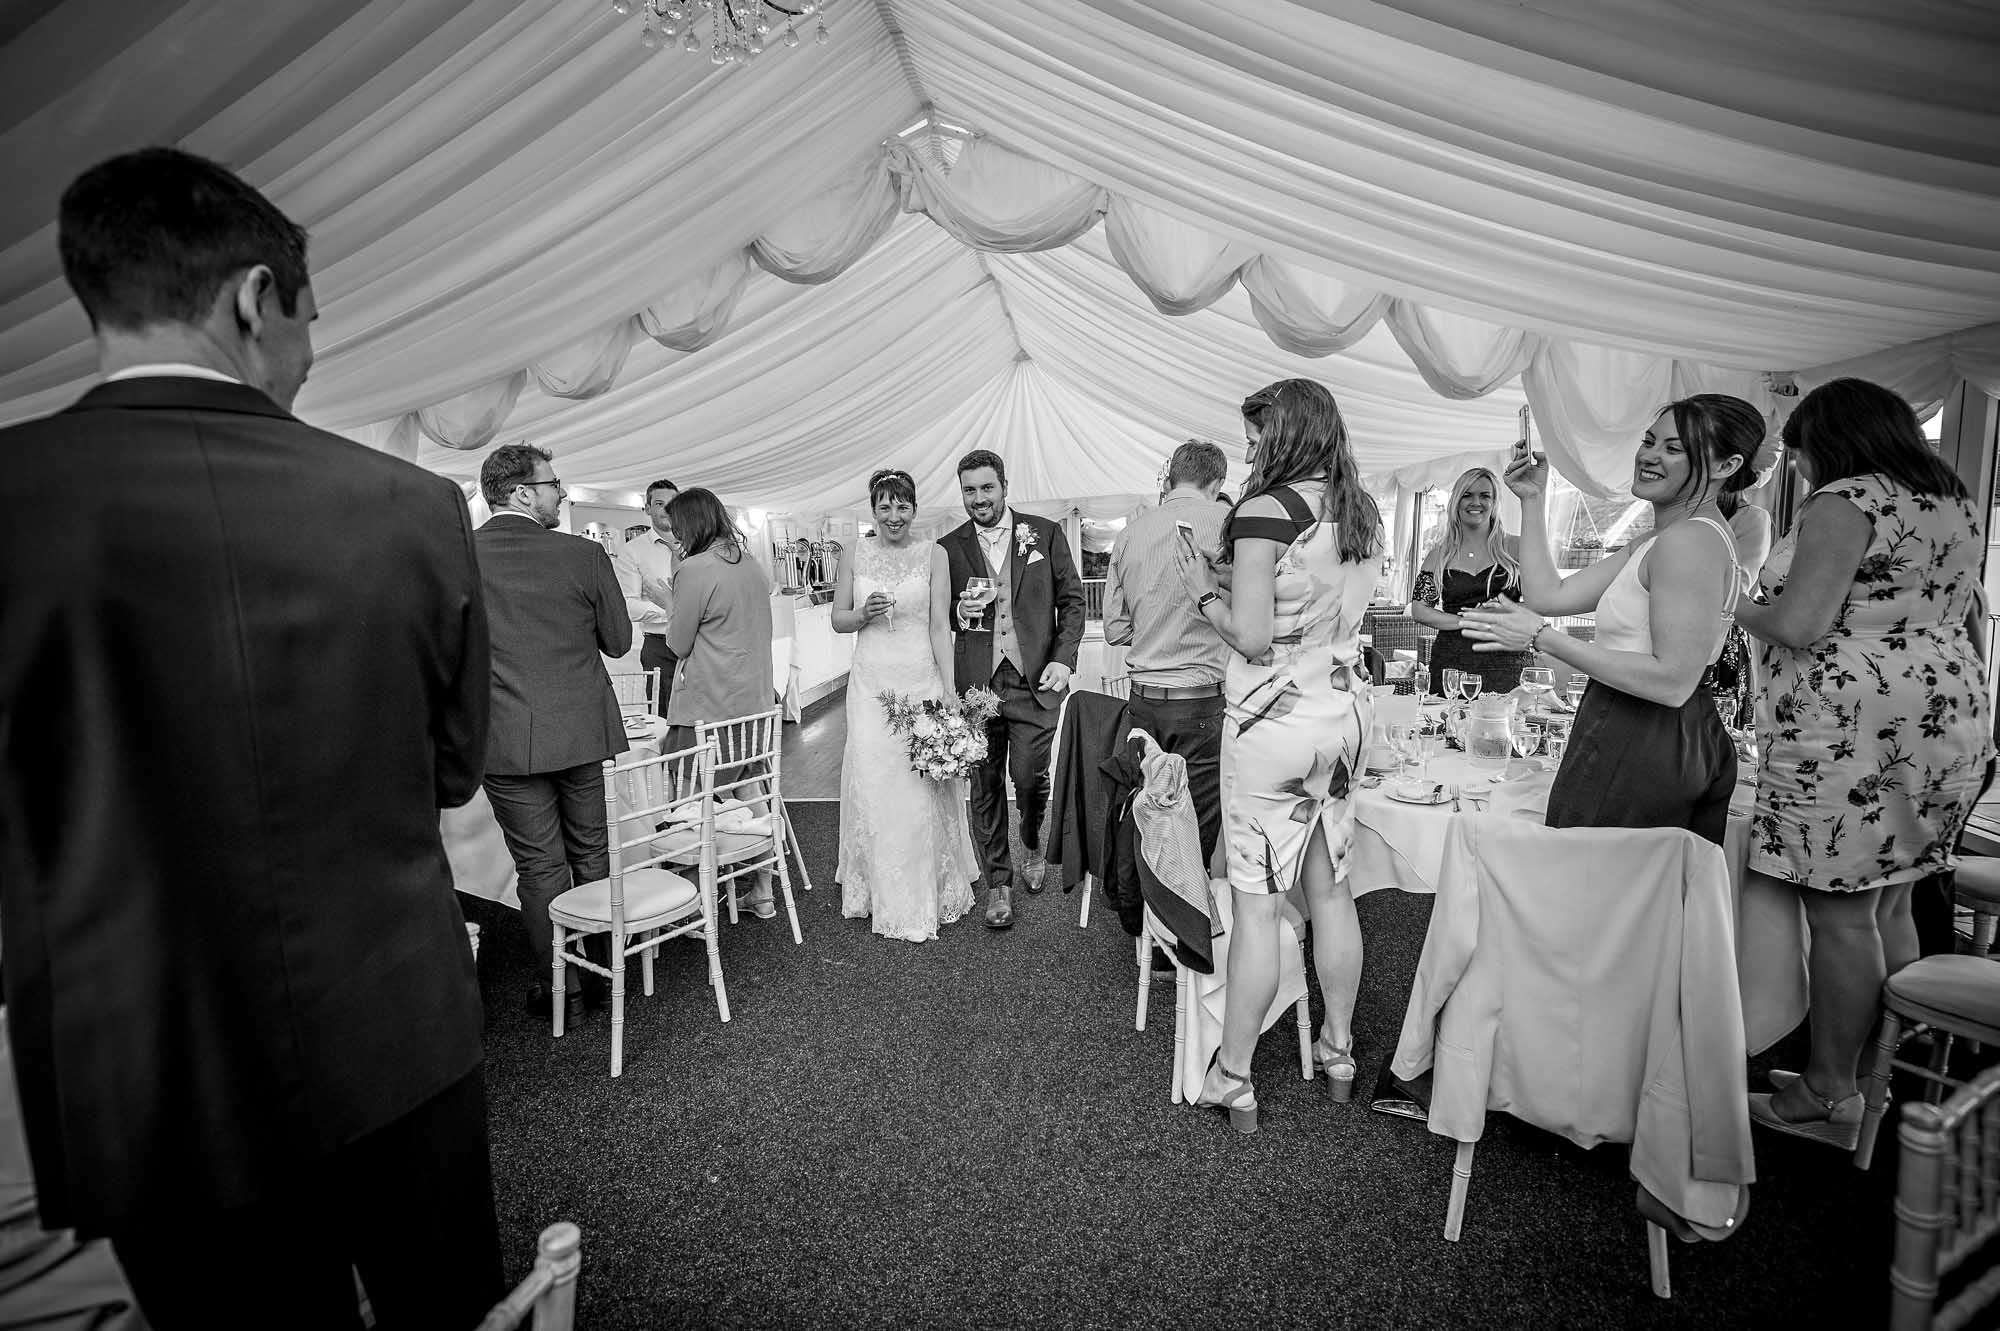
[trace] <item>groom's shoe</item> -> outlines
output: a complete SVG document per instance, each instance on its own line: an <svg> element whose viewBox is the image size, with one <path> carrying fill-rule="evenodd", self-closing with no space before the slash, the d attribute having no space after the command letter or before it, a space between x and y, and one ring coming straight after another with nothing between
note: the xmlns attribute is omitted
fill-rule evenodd
<svg viewBox="0 0 2000 1331"><path fill-rule="evenodd" d="M1027 892L1032 895L1041 893L1044 888L1048 862L1040 850L1032 846L1026 846L1021 862L1021 870Z"/></svg>
<svg viewBox="0 0 2000 1331"><path fill-rule="evenodd" d="M1013 922L1011 902L1011 887L1003 885L989 888L983 922L988 929L998 930L1010 928Z"/></svg>

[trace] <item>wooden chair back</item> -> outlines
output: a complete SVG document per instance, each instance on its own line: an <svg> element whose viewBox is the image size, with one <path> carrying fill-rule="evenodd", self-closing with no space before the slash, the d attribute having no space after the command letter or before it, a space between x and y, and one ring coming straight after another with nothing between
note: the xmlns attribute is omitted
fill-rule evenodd
<svg viewBox="0 0 2000 1331"><path fill-rule="evenodd" d="M1913 1331L1993 1324L1981 1311L2000 1303L2000 1266L1987 1265L1941 1305L1937 1302L1941 1281L2000 1239L2000 1067L1986 1069L1942 1104L1912 1103L1904 1105L1899 1133L1901 1152L1895 1208L1896 1232L1891 1274L1891 1331Z"/></svg>
<svg viewBox="0 0 2000 1331"><path fill-rule="evenodd" d="M577 1277L580 1269L580 1230L574 1223L563 1221L548 1226L539 1237L533 1270L481 1321L475 1331L511 1331L526 1326L535 1331L574 1331Z"/></svg>

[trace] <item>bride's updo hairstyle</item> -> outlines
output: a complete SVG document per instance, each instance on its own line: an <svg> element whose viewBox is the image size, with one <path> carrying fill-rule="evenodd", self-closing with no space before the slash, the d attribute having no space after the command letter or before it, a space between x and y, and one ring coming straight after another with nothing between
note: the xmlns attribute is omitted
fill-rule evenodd
<svg viewBox="0 0 2000 1331"><path fill-rule="evenodd" d="M913 510L917 507L914 483L908 472L896 469L881 469L872 474L869 481L869 503L871 509L880 504L885 497L908 503Z"/></svg>
<svg viewBox="0 0 2000 1331"><path fill-rule="evenodd" d="M1715 466L1731 457L1741 459L1736 471L1721 479L1718 505L1727 516L1739 506L1741 493L1757 485L1758 475L1752 464L1768 430L1763 416L1752 404L1728 394L1704 393L1671 402L1664 410L1672 412L1676 431L1687 454L1690 470L1686 488L1696 505L1708 498Z"/></svg>

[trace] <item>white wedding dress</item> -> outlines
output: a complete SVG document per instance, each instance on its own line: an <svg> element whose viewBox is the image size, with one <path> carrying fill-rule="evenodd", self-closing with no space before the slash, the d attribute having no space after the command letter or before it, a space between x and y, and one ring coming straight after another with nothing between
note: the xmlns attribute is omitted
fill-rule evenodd
<svg viewBox="0 0 2000 1331"><path fill-rule="evenodd" d="M932 542L916 542L901 551L885 547L875 537L859 540L854 557L851 597L858 608L874 590L886 591L895 598L893 614L866 624L857 635L847 690L847 739L842 772L838 878L845 917L871 916L874 933L919 942L937 938L939 926L960 918L972 907L979 870L968 829L965 781L934 782L918 775L909 764L907 738L891 731L878 696L885 691L916 697L942 697L944 684L933 657L930 630Z"/></svg>

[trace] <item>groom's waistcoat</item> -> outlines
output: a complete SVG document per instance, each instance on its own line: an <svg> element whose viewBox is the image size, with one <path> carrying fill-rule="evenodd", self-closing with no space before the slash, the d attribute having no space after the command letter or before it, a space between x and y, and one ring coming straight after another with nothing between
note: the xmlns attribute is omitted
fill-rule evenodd
<svg viewBox="0 0 2000 1331"><path fill-rule="evenodd" d="M1017 551L1009 555L1009 567L993 573L997 595L990 608L993 626L994 664L995 674L1003 661L1012 664L1017 672L1025 679L1027 670L1016 632L1013 614L1012 583L1012 560L1020 557Z"/></svg>

